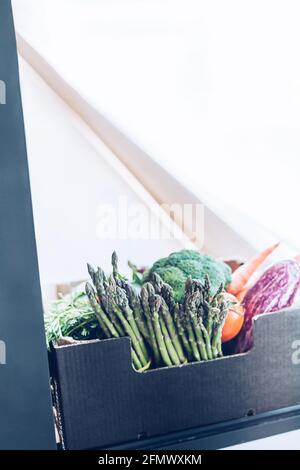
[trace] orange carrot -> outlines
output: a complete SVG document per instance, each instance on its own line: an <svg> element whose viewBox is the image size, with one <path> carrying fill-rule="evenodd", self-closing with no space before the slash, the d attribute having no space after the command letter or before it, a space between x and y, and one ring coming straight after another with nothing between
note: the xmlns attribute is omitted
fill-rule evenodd
<svg viewBox="0 0 300 470"><path fill-rule="evenodd" d="M281 243L279 242L264 250L255 256L243 265L238 268L232 275L232 280L227 290L230 294L236 295L240 293L244 289L250 278L253 274L261 265L266 259L278 246Z"/></svg>
<svg viewBox="0 0 300 470"><path fill-rule="evenodd" d="M240 303L241 302L242 302L245 296L249 289L250 288L246 287L242 289L236 296L236 297Z"/></svg>

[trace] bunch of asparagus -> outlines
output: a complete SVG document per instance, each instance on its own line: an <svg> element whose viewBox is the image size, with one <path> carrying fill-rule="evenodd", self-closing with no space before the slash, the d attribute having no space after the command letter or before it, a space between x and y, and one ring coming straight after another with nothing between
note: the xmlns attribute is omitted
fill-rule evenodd
<svg viewBox="0 0 300 470"><path fill-rule="evenodd" d="M139 294L133 287L118 271L118 260L115 251L112 256L113 273L108 278L100 267L95 270L92 266L88 265L88 269L93 285L86 283L86 293L97 318L101 330L106 338L114 338L128 336L131 340L131 348L133 364L136 370L143 371L151 367L179 365L189 362L213 359L222 356L221 337L222 329L228 309L228 304L224 296L222 284L214 297L209 296L210 284L207 276L204 284L189 277L186 283L184 300L180 303L175 302L172 288L167 284L155 272L148 283L143 284Z"/></svg>

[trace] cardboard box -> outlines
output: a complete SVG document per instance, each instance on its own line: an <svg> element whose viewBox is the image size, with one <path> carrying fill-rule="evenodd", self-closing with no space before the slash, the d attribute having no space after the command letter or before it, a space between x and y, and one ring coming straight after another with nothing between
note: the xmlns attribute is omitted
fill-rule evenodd
<svg viewBox="0 0 300 470"><path fill-rule="evenodd" d="M300 404L300 309L290 309L276 313L261 315L254 320L254 348L246 354L229 356L211 361L187 364L178 367L164 368L138 373L132 367L129 338L88 341L79 344L55 347L52 356L52 371L55 387L55 400L59 418L60 432L65 449L76 449L102 448L147 437L161 436L167 433L184 430L267 412Z"/></svg>

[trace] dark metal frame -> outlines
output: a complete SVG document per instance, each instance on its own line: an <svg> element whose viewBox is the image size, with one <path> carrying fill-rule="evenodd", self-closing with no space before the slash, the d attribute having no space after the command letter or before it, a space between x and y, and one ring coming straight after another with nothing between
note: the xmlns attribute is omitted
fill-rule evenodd
<svg viewBox="0 0 300 470"><path fill-rule="evenodd" d="M0 449L56 449L49 381L49 375L43 319L43 314L31 200L24 128L14 27L10 0L0 0L0 78L6 85L6 104L0 104L0 326L0 337L6 347L6 365L0 365Z"/></svg>
<svg viewBox="0 0 300 470"><path fill-rule="evenodd" d="M235 445L299 429L300 427L300 406L297 406L263 414L251 417L246 417L242 419L219 423L219 424L202 427L187 431L175 433L150 439L141 440L112 447L107 450L146 450L150 449L159 450L212 450L224 448Z"/></svg>

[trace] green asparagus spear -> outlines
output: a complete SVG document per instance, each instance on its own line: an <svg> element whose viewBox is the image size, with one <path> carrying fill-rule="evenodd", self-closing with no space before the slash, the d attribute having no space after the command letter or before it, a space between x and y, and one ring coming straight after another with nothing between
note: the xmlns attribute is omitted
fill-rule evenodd
<svg viewBox="0 0 300 470"><path fill-rule="evenodd" d="M174 314L176 304L174 300L174 297L172 288L162 280L162 279L157 273L153 273L151 280L156 293L161 295L162 301L161 313L164 317L164 318L171 340L179 358L181 363L185 363L187 360L184 354L177 330L172 314ZM181 327L181 336L183 330Z"/></svg>
<svg viewBox="0 0 300 470"><path fill-rule="evenodd" d="M160 354L164 364L168 366L172 366L173 364L168 353L162 332L159 317L159 311L161 304L161 297L155 295L149 297L149 303L153 326Z"/></svg>
<svg viewBox="0 0 300 470"><path fill-rule="evenodd" d="M156 293L161 295L162 299L163 298L167 305L171 314L173 314L176 303L174 299L174 296L172 287L163 281L162 279L158 274L154 272L151 278L151 282L153 285Z"/></svg>
<svg viewBox="0 0 300 470"><path fill-rule="evenodd" d="M149 333L149 339L155 359L156 365L160 365L160 355L159 348L157 342L151 316L152 316L151 313L149 303L149 299L147 287L146 283L142 288L140 294L141 302L143 310L146 320L147 326Z"/></svg>
<svg viewBox="0 0 300 470"><path fill-rule="evenodd" d="M163 337L164 342L169 356L171 360L174 365L180 365L181 363L173 344L167 328L163 318L160 315L159 320L161 329Z"/></svg>
<svg viewBox="0 0 300 470"><path fill-rule="evenodd" d="M176 326L176 328L181 339L184 348L186 352L189 359L192 357L192 351L185 329L183 325L184 321L182 317L183 315L184 314L180 311L180 307L181 308L179 304L176 304L174 308L174 319Z"/></svg>
<svg viewBox="0 0 300 470"><path fill-rule="evenodd" d="M197 342L195 336L194 331L191 324L190 318L187 317L186 320L186 327L188 338L192 351L193 356L196 361L200 361L202 359L201 358L198 347L197 346Z"/></svg>
<svg viewBox="0 0 300 470"><path fill-rule="evenodd" d="M124 289L128 282L126 278L119 273L118 266L118 258L116 253L115 250L112 254L111 263L112 263L113 271L113 277L115 281L118 286Z"/></svg>
<svg viewBox="0 0 300 470"><path fill-rule="evenodd" d="M91 305L101 326L104 325L107 329L109 332L111 337L119 337L119 335L117 331L112 323L105 314L102 309L98 303L96 299L96 296L93 288L90 283L86 283L86 293L89 299Z"/></svg>
<svg viewBox="0 0 300 470"><path fill-rule="evenodd" d="M194 360L199 361L201 360L201 355L199 349L197 340L193 326L192 318L190 314L190 306L189 308L190 297L194 291L193 279L189 276L186 281L185 288L185 295L183 303L183 312L184 326L187 333L189 343L191 347Z"/></svg>
<svg viewBox="0 0 300 470"><path fill-rule="evenodd" d="M134 349L131 346L131 352L133 364L135 369L138 371L143 368L143 367Z"/></svg>
<svg viewBox="0 0 300 470"><path fill-rule="evenodd" d="M141 333L143 337L149 341L149 336L150 336L145 319L144 319L139 297L136 294L133 288L123 276L119 273L118 266L118 258L116 252L114 251L111 259L113 270L113 276L117 285L124 290L126 294L129 307L133 313L132 326L137 336ZM131 312L129 315L131 319ZM147 352L145 349L145 355Z"/></svg>
<svg viewBox="0 0 300 470"><path fill-rule="evenodd" d="M102 269L98 268L94 273L93 277L94 283L97 293L99 300L100 305L111 321L121 337L126 335L124 330L118 319L115 315L113 311L107 298L106 289L104 283L105 275Z"/></svg>
<svg viewBox="0 0 300 470"><path fill-rule="evenodd" d="M165 300L162 298L161 302L161 306L160 313L164 320L173 345L175 349L181 363L185 363L187 359L186 358L183 351L174 322L169 310L168 306Z"/></svg>
<svg viewBox="0 0 300 470"><path fill-rule="evenodd" d="M134 293L130 295L129 299L131 303L131 307L133 311L137 324L141 333L147 341L148 343L152 343L150 341L150 334L145 316L143 310L140 297L133 291L135 290L131 288Z"/></svg>
<svg viewBox="0 0 300 470"><path fill-rule="evenodd" d="M119 287L116 287L117 296L118 300L118 304L121 308L136 337L140 345L147 362L150 360L147 349L141 334L134 317L132 309L129 306L125 291Z"/></svg>
<svg viewBox="0 0 300 470"><path fill-rule="evenodd" d="M103 271L98 267L97 271L94 273L93 278L93 282L95 286L98 296L101 301L105 298L105 289L103 281Z"/></svg>
<svg viewBox="0 0 300 470"><path fill-rule="evenodd" d="M206 347L207 357L209 360L213 359L212 349L211 344L211 339L206 328L205 327L202 319L200 316L199 320L201 329L204 339Z"/></svg>
<svg viewBox="0 0 300 470"><path fill-rule="evenodd" d="M209 302L210 298L210 287L211 289L210 281L208 275L205 276L205 277L203 293L204 295L204 301Z"/></svg>
<svg viewBox="0 0 300 470"><path fill-rule="evenodd" d="M112 254L112 259L111 259L113 270L113 275L116 280L118 277L118 258L116 253L115 250Z"/></svg>
<svg viewBox="0 0 300 470"><path fill-rule="evenodd" d="M87 264L88 272L90 276L93 283L94 283L94 277L96 272L92 266L88 263Z"/></svg>
<svg viewBox="0 0 300 470"><path fill-rule="evenodd" d="M204 341L200 324L197 314L197 301L199 297L198 293L196 290L195 293L188 296L185 303L186 311L189 316L194 332L199 350L200 354L202 360L208 360L208 358L205 343Z"/></svg>
<svg viewBox="0 0 300 470"><path fill-rule="evenodd" d="M162 287L164 282L160 276L156 273L154 272L151 277L150 281L154 288L156 294L161 294Z"/></svg>
<svg viewBox="0 0 300 470"><path fill-rule="evenodd" d="M227 313L227 306L225 302L222 302L220 305L218 317L214 327L212 342L212 353L214 358L221 357L222 357L223 353L222 352L222 344L221 342L222 330L225 320Z"/></svg>
<svg viewBox="0 0 300 470"><path fill-rule="evenodd" d="M143 350L139 341L139 340L134 333L129 323L125 317L119 305L120 301L118 297L118 292L113 289L111 285L107 289L108 297L114 312L119 319L126 333L130 338L132 342L133 347L135 350L142 365L145 366L149 363L148 358L144 356Z"/></svg>
<svg viewBox="0 0 300 470"><path fill-rule="evenodd" d="M185 301L184 303L181 307L181 322L183 326L191 351L191 356L192 360L200 361L202 359L201 358L197 344L196 338L192 326L190 317L185 306Z"/></svg>
<svg viewBox="0 0 300 470"><path fill-rule="evenodd" d="M134 317L138 327L142 335L147 341L149 344L150 340L150 332L149 332L145 316L144 317L143 309L141 304L141 300L135 289L127 282L123 282L123 289L125 290L129 305L133 312Z"/></svg>

